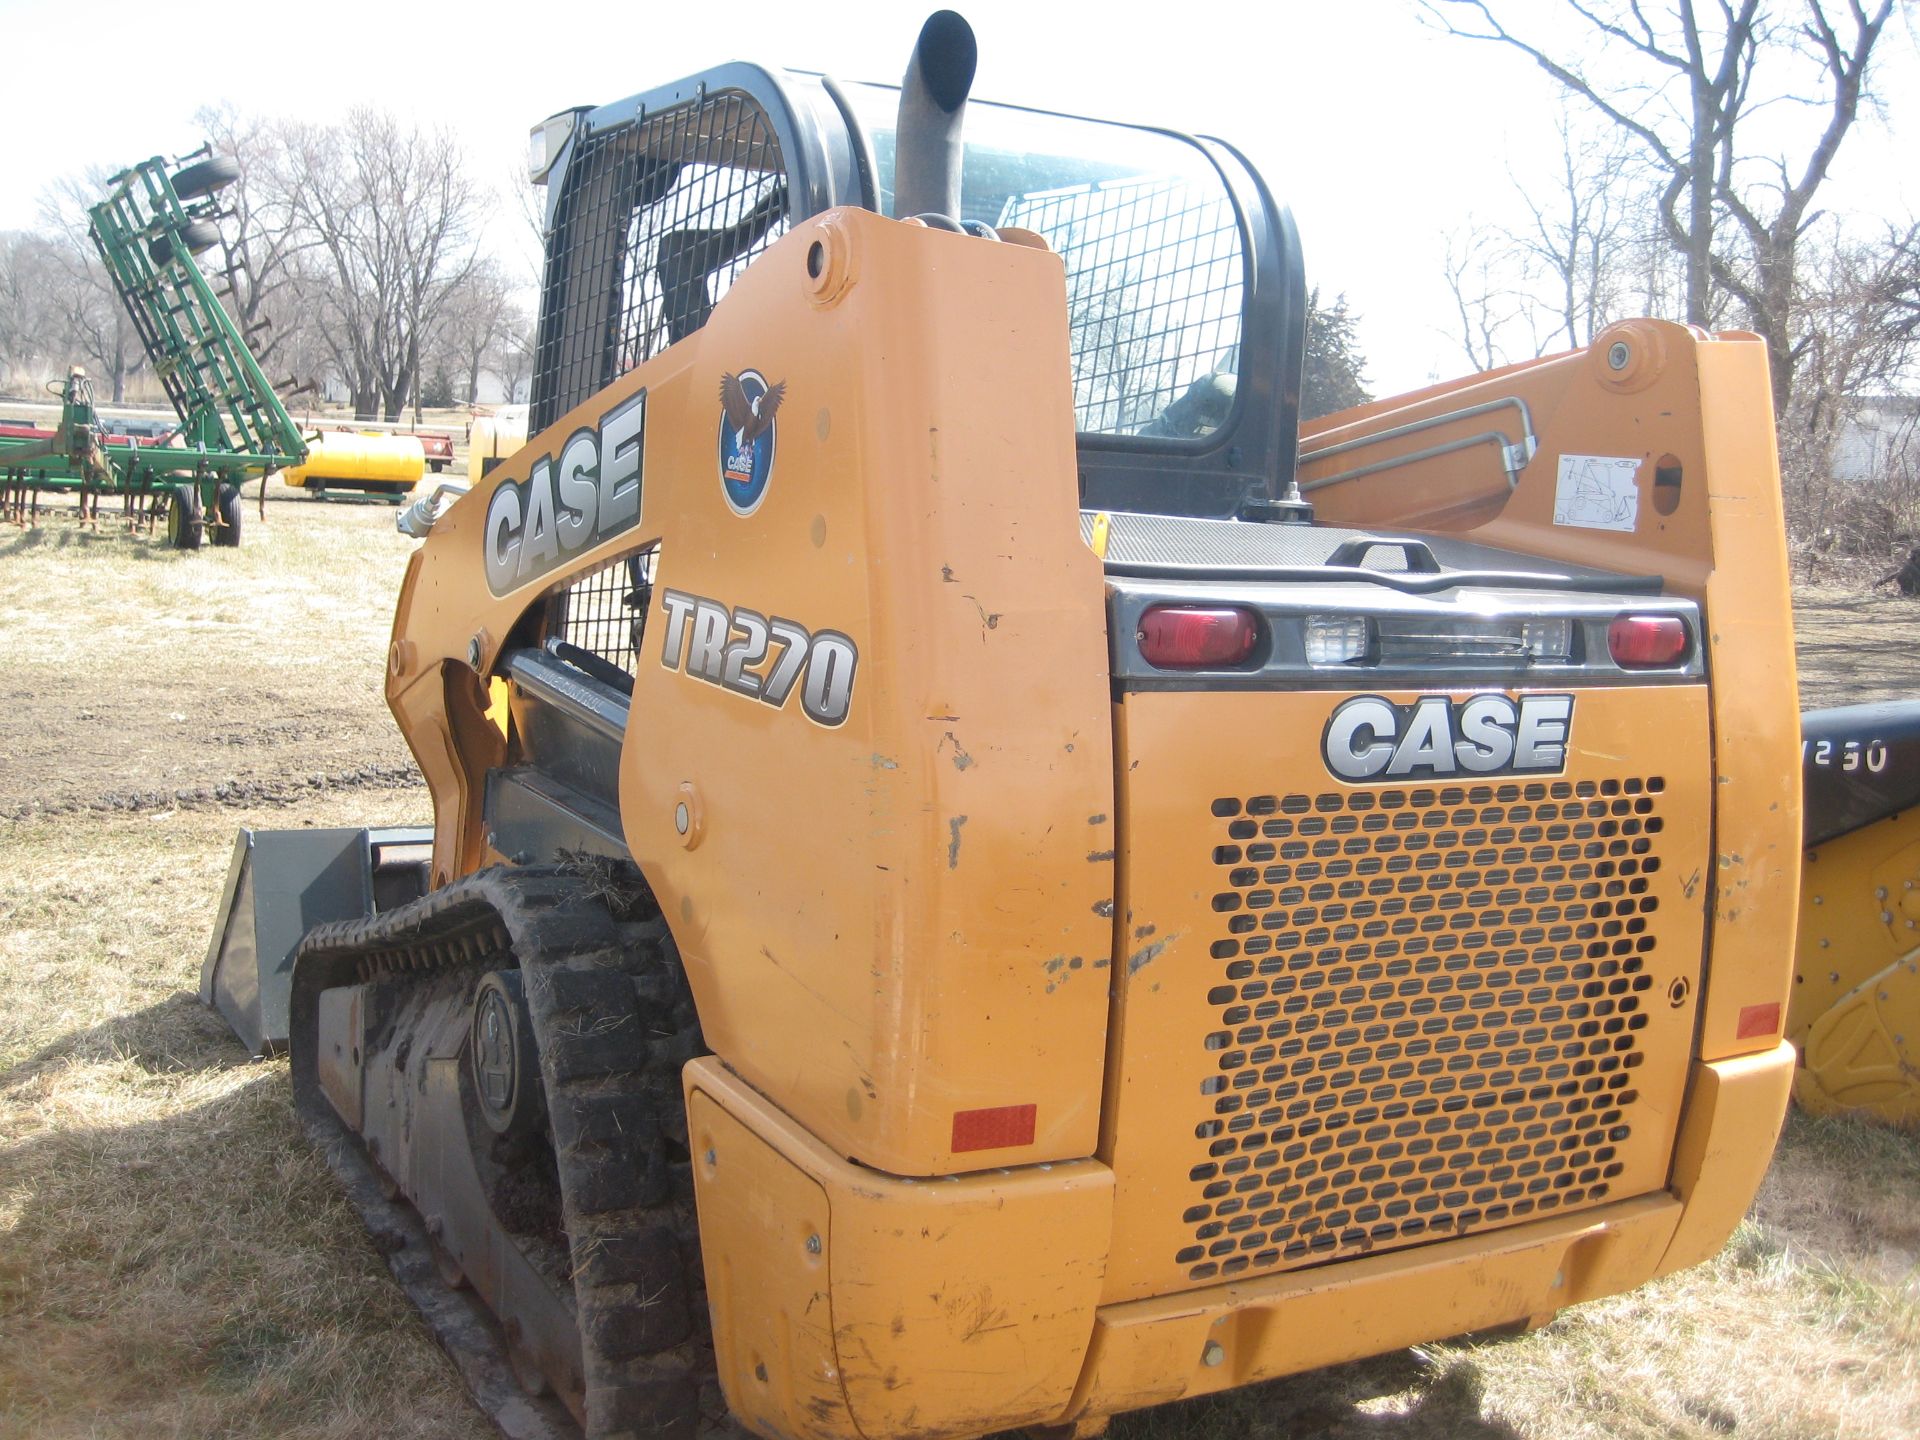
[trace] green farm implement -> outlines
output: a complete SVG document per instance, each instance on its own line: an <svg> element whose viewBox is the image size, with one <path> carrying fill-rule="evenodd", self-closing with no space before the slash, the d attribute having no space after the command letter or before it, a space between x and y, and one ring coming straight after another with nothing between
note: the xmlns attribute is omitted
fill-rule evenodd
<svg viewBox="0 0 1920 1440"><path fill-rule="evenodd" d="M58 388L62 412L54 430L0 425L0 484L8 517L24 522L37 512L40 492L77 493L82 517L96 520L101 497L120 496L128 521L141 526L164 518L166 540L181 549L240 543L242 483L305 460L308 447L194 258L219 242L217 194L239 176L232 160L208 155L169 174L169 165L157 156L113 177L109 196L90 210L90 234L179 420L161 437L112 437L103 428L88 377L76 367Z"/></svg>

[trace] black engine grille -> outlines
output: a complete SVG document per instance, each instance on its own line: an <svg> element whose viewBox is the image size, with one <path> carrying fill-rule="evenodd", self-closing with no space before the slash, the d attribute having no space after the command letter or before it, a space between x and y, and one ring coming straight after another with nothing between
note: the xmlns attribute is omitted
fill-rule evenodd
<svg viewBox="0 0 1920 1440"><path fill-rule="evenodd" d="M1607 1198L1631 1129L1655 922L1662 777L1221 798L1213 802L1222 887L1211 900L1222 929L1210 952L1221 965L1207 997L1218 1022L1201 1040L1208 1058L1195 1137L1204 1156L1191 1166L1181 1225L1192 1234L1174 1258L1195 1282L1309 1264L1598 1203Z"/></svg>

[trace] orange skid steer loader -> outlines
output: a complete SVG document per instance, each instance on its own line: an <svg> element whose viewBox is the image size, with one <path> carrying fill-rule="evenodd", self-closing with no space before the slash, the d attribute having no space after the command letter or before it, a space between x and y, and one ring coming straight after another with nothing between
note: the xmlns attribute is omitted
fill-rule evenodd
<svg viewBox="0 0 1920 1440"><path fill-rule="evenodd" d="M419 502L386 673L389 703L431 788L436 819L414 897L359 901L292 947L214 948L210 993L244 969L285 1002L298 1110L481 1403L508 1434L687 1435L732 1419L763 1437L966 1437L1026 1425L1098 1433L1110 1415L1479 1328L1535 1321L1714 1254L1747 1207L1769 1158L1794 1070L1782 1025L1800 861L1800 770L1784 544L1765 351L1756 338L1636 320L1580 350L1299 423L1305 289L1295 226L1239 151L1219 141L968 101L974 38L949 12L928 21L900 90L735 63L537 129L549 223L529 442L472 487Z"/></svg>

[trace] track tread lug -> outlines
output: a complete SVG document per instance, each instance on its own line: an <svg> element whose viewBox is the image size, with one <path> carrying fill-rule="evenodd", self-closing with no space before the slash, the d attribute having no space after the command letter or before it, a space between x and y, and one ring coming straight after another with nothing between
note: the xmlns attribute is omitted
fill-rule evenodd
<svg viewBox="0 0 1920 1440"><path fill-rule="evenodd" d="M609 1387L592 1399L602 1402L597 1408L590 1401L589 1428L606 1440L624 1440L628 1437L644 1437L648 1440L693 1440L699 1420L699 1386L692 1376L683 1374L629 1382Z"/></svg>
<svg viewBox="0 0 1920 1440"><path fill-rule="evenodd" d="M542 1062L549 1084L630 1073L646 1068L653 1040L642 1021L631 977L611 968L552 969L536 976L527 988L529 1004L537 1013L542 1035Z"/></svg>
<svg viewBox="0 0 1920 1440"><path fill-rule="evenodd" d="M379 974L428 972L450 966L521 967L541 1057L583 1343L589 1440L690 1440L717 1427L701 1418L701 1395L715 1390L707 1322L689 1162L669 1160L665 1140L686 1141L678 1072L699 1052L698 1016L664 919L634 919L636 901L628 895L616 921L595 885L568 871L495 868L462 878L406 906L370 918L317 928L302 944L295 986L309 1007L321 988ZM311 1074L312 1062L296 1055L296 1095L305 1117L330 1114Z"/></svg>

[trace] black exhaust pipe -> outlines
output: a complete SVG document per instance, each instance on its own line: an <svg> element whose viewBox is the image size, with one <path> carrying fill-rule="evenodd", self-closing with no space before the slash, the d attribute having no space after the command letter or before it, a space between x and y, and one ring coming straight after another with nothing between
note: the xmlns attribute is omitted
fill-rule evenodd
<svg viewBox="0 0 1920 1440"><path fill-rule="evenodd" d="M929 213L950 217L959 217L964 109L977 67L977 46L971 26L959 13L946 9L932 14L923 26L902 83L896 134L893 213L896 220Z"/></svg>

